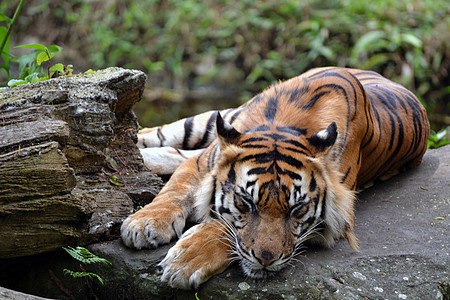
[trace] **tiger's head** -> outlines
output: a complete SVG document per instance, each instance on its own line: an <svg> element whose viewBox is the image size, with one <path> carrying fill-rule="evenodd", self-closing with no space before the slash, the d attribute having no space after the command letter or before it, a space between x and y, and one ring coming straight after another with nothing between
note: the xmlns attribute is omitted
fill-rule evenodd
<svg viewBox="0 0 450 300"><path fill-rule="evenodd" d="M340 237L345 236L353 248L358 248L356 239L353 232L353 193L340 182L342 176L336 169L331 150L337 139L337 127L334 122L325 129L308 136L304 129L271 125L262 125L251 130L240 133L228 123L218 114L216 124L217 133L220 143L220 152L218 161L209 176L205 178L196 196L196 210L199 218L207 222L218 219L226 225L225 233L233 250L234 260L239 260L244 271L248 276L256 278L263 277L286 266L299 252L305 240L311 240L331 246Z"/></svg>

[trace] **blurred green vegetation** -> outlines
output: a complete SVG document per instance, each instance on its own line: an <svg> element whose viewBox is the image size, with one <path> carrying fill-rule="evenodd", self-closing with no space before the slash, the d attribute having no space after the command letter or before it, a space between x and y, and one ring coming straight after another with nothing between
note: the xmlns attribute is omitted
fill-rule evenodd
<svg viewBox="0 0 450 300"><path fill-rule="evenodd" d="M66 1L28 0L11 37L11 43L22 44L29 41L63 46L66 53L63 59L65 64L72 64L75 68L100 68L115 66L140 69L149 74L151 87L159 91L150 104L144 101L137 108L142 126L150 126L196 113L204 108L190 106L190 100L203 96L223 99L212 99L211 104L218 108L232 106L243 102L275 80L291 78L313 67L333 65L374 70L412 90L424 103L435 126L442 127L449 124L450 100L450 6L447 0L381 0L363 1L341 0L242 0L238 1L224 0L107 0L70 0ZM0 9L5 15L13 13L18 1L1 2Z"/></svg>

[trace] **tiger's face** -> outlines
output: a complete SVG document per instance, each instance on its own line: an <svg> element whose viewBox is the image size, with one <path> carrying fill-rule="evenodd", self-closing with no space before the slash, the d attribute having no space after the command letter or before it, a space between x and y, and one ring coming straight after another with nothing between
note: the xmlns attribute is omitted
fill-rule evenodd
<svg viewBox="0 0 450 300"><path fill-rule="evenodd" d="M335 124L307 139L294 128L270 126L262 126L241 134L228 124L223 121L224 132L220 132L220 124L218 124L218 133L222 143L221 158L210 181L213 186L211 205L216 217L223 221L226 226L228 240L232 246L234 259L239 260L244 271L248 276L257 278L266 276L270 272L277 271L286 266L293 257L298 254L306 240L324 236L319 231L326 227L325 220L331 213L327 213L327 197L333 197L333 188L329 188L330 179L325 176L329 171L316 155L320 151L331 146L336 139L337 133ZM330 209L334 211L338 210L332 202ZM331 237L332 242L337 237Z"/></svg>
<svg viewBox="0 0 450 300"><path fill-rule="evenodd" d="M230 231L230 242L232 242L234 253L239 260L245 273L252 277L264 277L268 272L281 270L299 252L304 241L314 236L323 221L324 206L326 194L326 186L317 167L311 161L298 159L298 163L302 162L300 166L292 166L277 160L261 167L256 158L247 159L247 151L242 151L232 163L222 167L217 179L216 187L215 208L221 219L225 221ZM261 168L265 170L265 174L260 174ZM274 171L269 171L273 163ZM253 150L250 155L256 155Z"/></svg>

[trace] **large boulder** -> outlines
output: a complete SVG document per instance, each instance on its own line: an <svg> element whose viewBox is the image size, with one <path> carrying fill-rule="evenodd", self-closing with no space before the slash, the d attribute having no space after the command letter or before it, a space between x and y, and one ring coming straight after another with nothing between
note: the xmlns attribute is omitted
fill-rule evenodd
<svg viewBox="0 0 450 300"><path fill-rule="evenodd" d="M141 99L146 80L145 74L139 71L111 68L91 74L63 77L29 85L23 85L0 93L0 258L22 257L55 250L70 244L84 245L91 242L116 238L121 221L134 209L134 201L151 200L163 184L159 178L145 170L140 154L136 146L137 121L131 107Z"/></svg>
<svg viewBox="0 0 450 300"><path fill-rule="evenodd" d="M415 299L441 299L445 293L445 299L450 299L450 222L450 145L439 149L427 151L421 165L364 191L358 195L356 209L355 232L359 240L360 252L353 251L345 240L340 240L334 248L328 249L321 247L306 247L303 255L294 263L271 278L264 280L254 280L244 276L237 264L199 287L198 291L183 291L170 289L160 281L156 265L165 255L171 245L154 250L136 251L125 248L119 240L91 245L90 249L99 255L108 258L114 265L96 269L103 274L108 283L103 287L99 287L98 293L109 299L193 299L196 292L199 299Z"/></svg>
<svg viewBox="0 0 450 300"><path fill-rule="evenodd" d="M173 244L164 246L154 250L135 251L125 247L120 240L91 244L88 248L96 254L109 260L113 265L93 264L85 267L88 271L97 273L104 279L104 286L95 280L87 284L85 280L72 278L63 274L63 267L80 271L80 265L63 252L56 252L18 261L10 260L0 266L0 286L46 297L65 299L75 298L128 299L197 299L264 299L450 299L450 250L449 245L450 191L450 145L439 149L427 151L420 166L359 193L356 210L355 228L361 249L360 253L353 251L344 240L340 240L334 248L308 247L295 263L270 278L262 280L255 280L244 276L238 265L234 265L221 274L214 277L196 290L186 291L173 289L160 281L156 266Z"/></svg>

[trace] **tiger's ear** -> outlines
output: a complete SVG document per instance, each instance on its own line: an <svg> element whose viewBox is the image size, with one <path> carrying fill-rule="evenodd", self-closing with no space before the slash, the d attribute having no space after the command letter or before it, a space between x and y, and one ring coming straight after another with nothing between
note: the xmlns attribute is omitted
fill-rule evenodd
<svg viewBox="0 0 450 300"><path fill-rule="evenodd" d="M217 134L220 140L222 145L229 144L234 144L238 140L241 135L233 126L223 119L220 113L218 111L216 119L216 126Z"/></svg>
<svg viewBox="0 0 450 300"><path fill-rule="evenodd" d="M307 138L310 144L314 147L320 152L322 152L333 146L337 138L338 133L337 130L337 126L335 122L332 122L327 128L318 132L313 134L311 137Z"/></svg>

